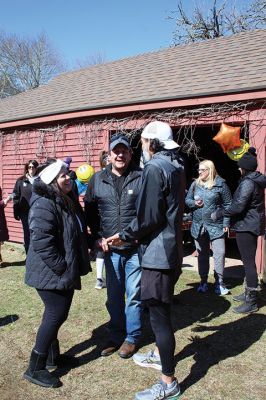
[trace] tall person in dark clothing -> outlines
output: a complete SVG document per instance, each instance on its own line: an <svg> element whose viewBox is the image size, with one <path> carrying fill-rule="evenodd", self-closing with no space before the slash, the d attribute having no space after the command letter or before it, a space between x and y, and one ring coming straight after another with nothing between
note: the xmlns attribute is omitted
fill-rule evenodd
<svg viewBox="0 0 266 400"><path fill-rule="evenodd" d="M92 177L85 196L85 210L88 225L93 236L101 242L105 238L114 234L128 225L136 215L136 199L140 191L142 170L131 163L132 151L127 137L123 135L116 135L110 139L109 163L103 171L98 172ZM141 317L140 284L141 269L138 254L138 246L133 239L120 247L111 246L104 258L106 273L107 301L106 305L110 316L109 329L109 338L100 355L107 356L118 350L119 357L128 358L134 354L141 334Z"/></svg>
<svg viewBox="0 0 266 400"><path fill-rule="evenodd" d="M60 387L60 381L55 377L51 375L48 369L55 368L60 361L59 342L57 338L58 330L67 318L75 289L81 289L81 276L89 272L89 263L87 241L87 230L82 208L71 192L72 186L70 177L68 175L67 166L62 160L56 160L41 171L38 179L34 182L29 215L30 239L30 244L27 256L25 282L30 286L35 288L45 307L42 320L38 330L34 347L32 351L28 368L24 374L24 378L35 384L46 387Z"/></svg>
<svg viewBox="0 0 266 400"><path fill-rule="evenodd" d="M28 222L28 217L30 205L30 200L32 193L32 186L35 179L38 165L38 162L35 160L29 160L29 162L25 164L24 169L24 175L17 179L13 192L14 194L13 201L13 205L14 217L18 222L20 219L23 227L24 239L24 245L26 253L28 252L30 237L29 227Z"/></svg>
<svg viewBox="0 0 266 400"><path fill-rule="evenodd" d="M266 176L257 171L257 160L255 148L251 147L238 162L241 174L241 179L239 185L235 191L231 205L226 210L220 209L212 214L213 221L225 216L231 218L231 227L236 233L236 239L239 250L245 271L246 283L245 292L238 296L234 296L234 300L243 303L232 310L237 313L250 313L258 310L257 295L258 277L255 259L256 255L258 236L265 234L265 198Z"/></svg>
<svg viewBox="0 0 266 400"><path fill-rule="evenodd" d="M182 258L182 221L184 205L185 187L185 178L183 160L178 154L177 150L178 146L173 140L172 130L168 124L159 121L155 121L148 124L144 129L141 135L143 158L145 163L141 190L137 202L137 215L130 224L115 235L105 240L104 247L107 251L108 244L113 245L130 241L137 241L141 244L140 248L142 256L141 299L149 309L151 326L155 335L156 344L160 354L153 352L146 354L136 353L133 358L138 365L155 368L162 371L161 381L150 388L136 394L136 400L176 399L180 392L180 388L175 377L175 362L174 358L175 344L175 338L171 322L171 306L175 285L181 272Z"/></svg>

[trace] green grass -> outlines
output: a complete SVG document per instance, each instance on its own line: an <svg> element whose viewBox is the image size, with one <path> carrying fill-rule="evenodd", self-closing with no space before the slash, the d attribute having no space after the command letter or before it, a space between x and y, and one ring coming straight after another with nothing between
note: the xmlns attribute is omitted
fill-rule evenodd
<svg viewBox="0 0 266 400"><path fill-rule="evenodd" d="M134 399L135 392L143 389L157 381L159 377L158 371L137 367L131 359L123 360L116 354L106 358L99 357L99 348L107 337L106 324L109 318L105 308L106 290L94 290L95 271L82 278L83 289L76 292L68 320L61 328L59 337L62 351L75 356L78 364L69 368L65 367L55 371L64 385L59 389L45 389L20 379L27 366L29 355L33 345L43 309L42 304L35 291L24 284L24 254L19 247L5 244L3 248L3 259L7 262L0 271L1 298L0 305L0 400L62 399L87 400L125 400ZM231 310L233 296L219 297L212 293L205 295L197 294L195 288L199 278L195 272L184 271L176 287L175 298L172 315L176 339L176 375L182 387L181 400L261 400L265 398L265 327L266 323L265 308L265 293L261 293L261 307L258 313L246 316L234 314ZM144 329L141 352L152 347L154 339L149 326L148 315L144 313ZM240 294L242 287L240 281L230 280L232 294Z"/></svg>

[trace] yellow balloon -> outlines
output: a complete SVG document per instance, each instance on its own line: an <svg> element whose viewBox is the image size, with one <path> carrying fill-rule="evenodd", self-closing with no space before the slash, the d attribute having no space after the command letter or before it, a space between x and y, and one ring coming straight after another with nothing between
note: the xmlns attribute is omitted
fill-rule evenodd
<svg viewBox="0 0 266 400"><path fill-rule="evenodd" d="M79 166L76 171L77 178L80 182L84 183L88 183L92 176L94 175L95 171L93 167L91 165L87 164L83 164Z"/></svg>
<svg viewBox="0 0 266 400"><path fill-rule="evenodd" d="M242 139L240 139L241 145L242 146L233 149L227 152L228 157L234 161L238 161L248 150L250 146L249 143Z"/></svg>

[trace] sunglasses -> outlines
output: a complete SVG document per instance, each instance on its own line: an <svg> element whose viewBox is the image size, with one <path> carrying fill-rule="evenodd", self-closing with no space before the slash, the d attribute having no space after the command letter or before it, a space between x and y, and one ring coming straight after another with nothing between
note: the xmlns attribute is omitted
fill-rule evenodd
<svg viewBox="0 0 266 400"><path fill-rule="evenodd" d="M32 169L37 168L35 166L31 165L30 166L29 164L28 169Z"/></svg>

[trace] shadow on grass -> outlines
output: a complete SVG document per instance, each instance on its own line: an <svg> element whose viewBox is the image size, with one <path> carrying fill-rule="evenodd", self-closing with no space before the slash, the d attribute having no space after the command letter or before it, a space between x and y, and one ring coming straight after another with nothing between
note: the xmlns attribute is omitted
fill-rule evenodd
<svg viewBox="0 0 266 400"><path fill-rule="evenodd" d="M199 294L196 289L197 283L191 283L186 285L190 288L181 291L179 295L175 295L172 308L172 325L175 332L192 325L196 322L208 322L215 318L216 318L223 314L230 308L231 304L225 297L215 295L213 291L205 294ZM150 325L148 312L147 309L143 316L143 332L141 340L140 347L148 345L155 341Z"/></svg>
<svg viewBox="0 0 266 400"><path fill-rule="evenodd" d="M26 260L19 260L21 261L6 262L2 262L2 263L0 268L5 268L13 266L24 266L26 262Z"/></svg>
<svg viewBox="0 0 266 400"><path fill-rule="evenodd" d="M260 339L266 328L266 316L261 314L251 314L238 320L217 326L205 327L207 326L199 326L192 331L199 332L214 331L214 333L202 338L196 335L191 338L191 344L187 345L176 357L176 361L178 362L192 355L195 361L188 376L181 383L181 388L183 393L187 389L203 378L211 367L228 358L234 357L244 352L254 343Z"/></svg>
<svg viewBox="0 0 266 400"><path fill-rule="evenodd" d="M71 369L75 369L96 359L100 357L100 350L99 350L102 345L103 341L106 340L107 328L108 324L104 324L94 329L90 338L90 339L84 341L75 345L65 352L63 356L70 356L74 358L69 358L69 361L64 365L58 367L54 374L59 377L66 375ZM85 354L78 355L83 352ZM88 349L93 348L92 351Z"/></svg>
<svg viewBox="0 0 266 400"><path fill-rule="evenodd" d="M14 322L19 319L19 316L16 314L12 315L8 315L4 317L1 317L0 320L0 328L4 326Z"/></svg>

